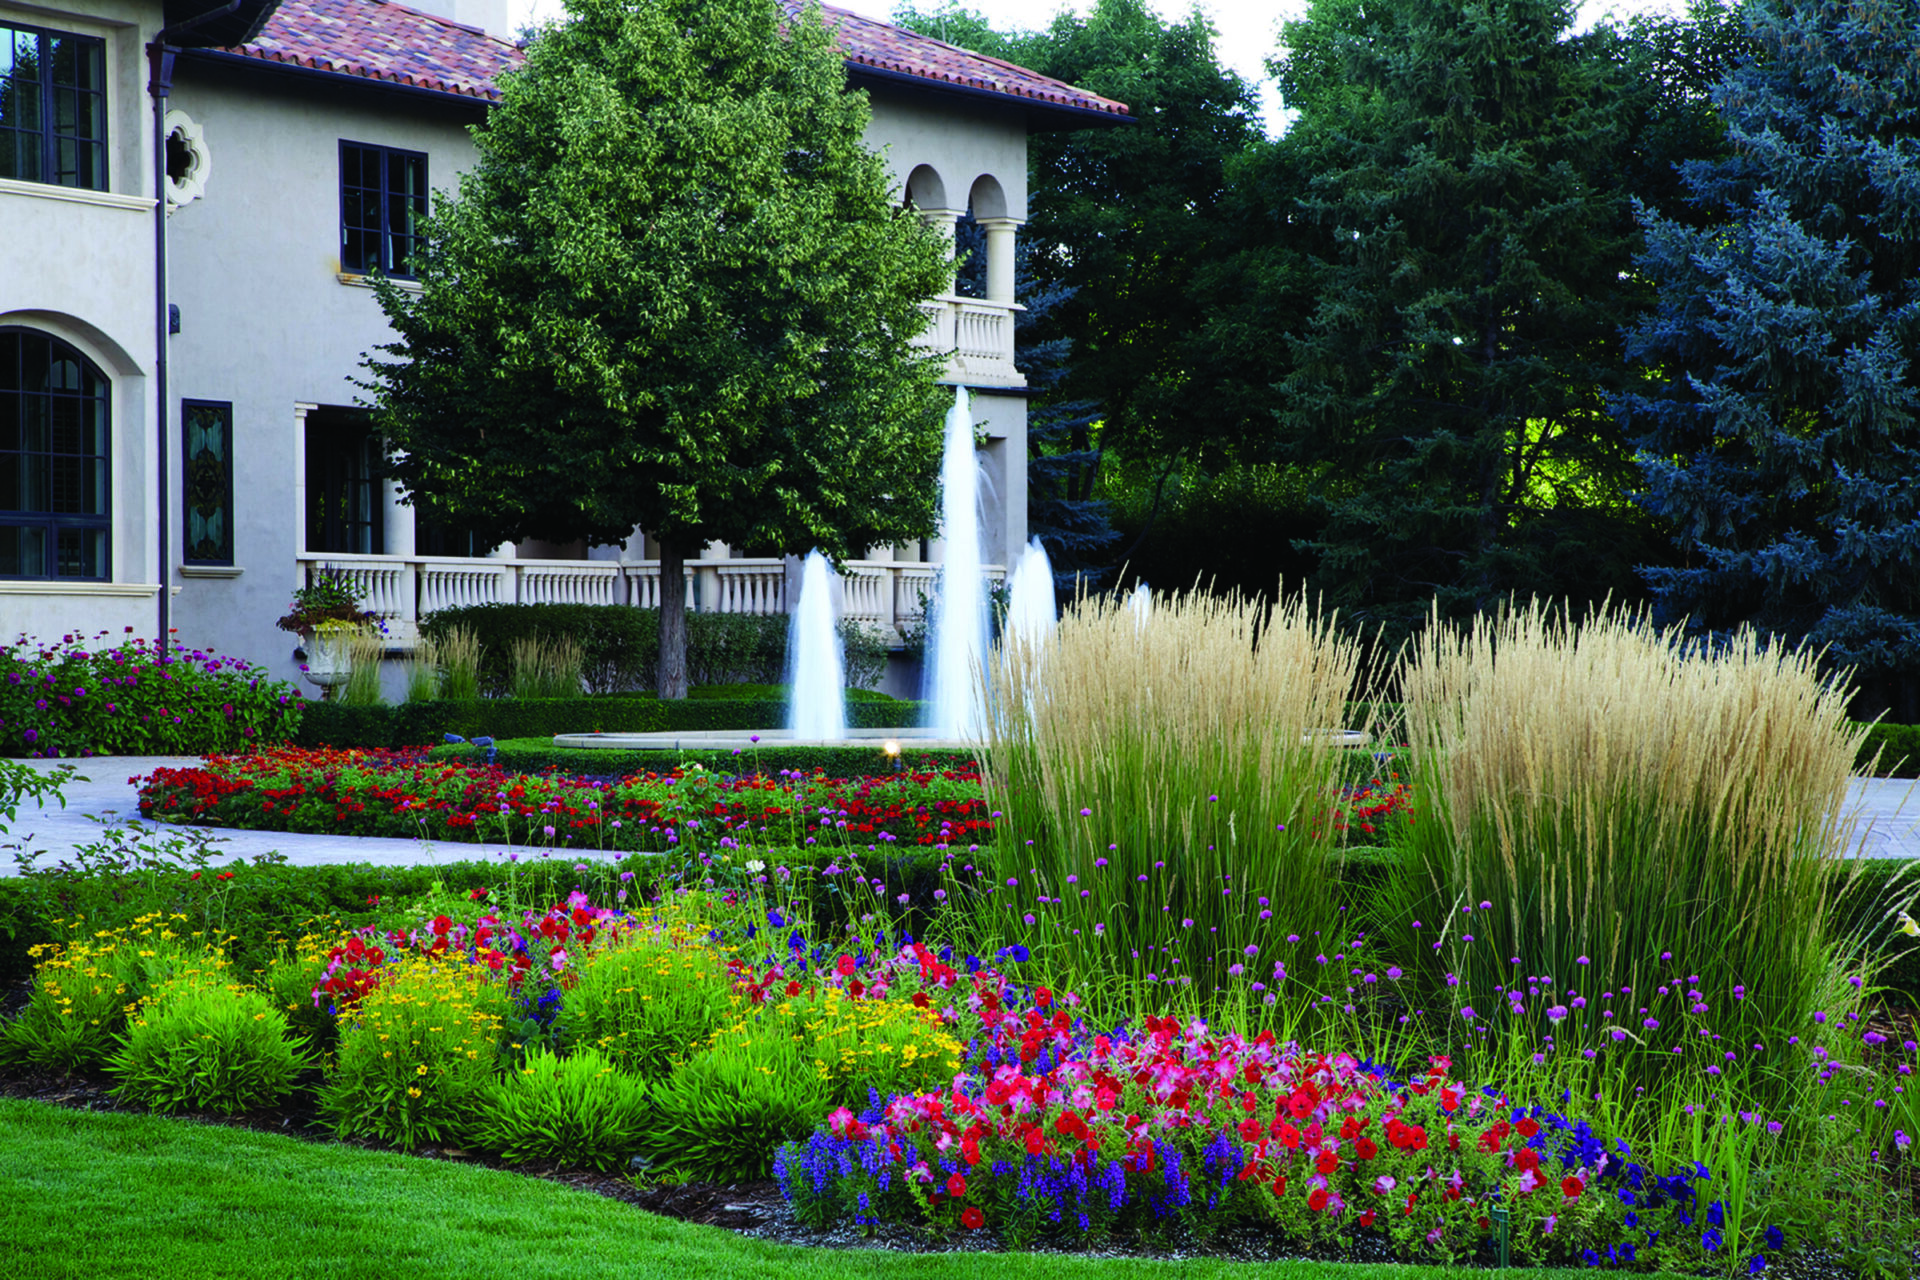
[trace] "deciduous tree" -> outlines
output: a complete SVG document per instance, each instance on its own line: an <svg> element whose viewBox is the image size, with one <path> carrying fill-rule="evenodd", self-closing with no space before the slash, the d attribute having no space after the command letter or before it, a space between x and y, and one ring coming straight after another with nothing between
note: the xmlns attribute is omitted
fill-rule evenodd
<svg viewBox="0 0 1920 1280"><path fill-rule="evenodd" d="M569 0L570 19L541 31L475 138L478 160L428 221L414 292L389 282L377 288L398 339L369 361L373 398L403 485L486 538L619 541L638 523L659 544L662 578L661 695L686 695L683 561L707 540L851 555L863 546L931 533L940 442L939 361L910 345L924 324L917 303L941 290L947 268L938 240L896 202L881 161L861 140L869 114L864 95L846 92L843 57L813 8L786 14L773 0Z"/></svg>

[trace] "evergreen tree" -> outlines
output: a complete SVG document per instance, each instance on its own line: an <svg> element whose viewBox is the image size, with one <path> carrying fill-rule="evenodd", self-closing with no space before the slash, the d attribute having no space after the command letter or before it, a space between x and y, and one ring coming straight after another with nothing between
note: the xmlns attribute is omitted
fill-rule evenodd
<svg viewBox="0 0 1920 1280"><path fill-rule="evenodd" d="M1275 457L1322 474L1325 532L1317 544L1320 583L1350 617L1415 627L1436 601L1445 614L1492 607L1510 593L1566 594L1582 601L1632 577L1622 553L1644 523L1622 496L1633 474L1631 456L1603 398L1622 381L1618 327L1635 303L1637 286L1625 277L1637 239L1626 190L1635 128L1648 94L1617 53L1612 32L1570 37L1571 7L1556 0L1317 0L1304 23L1288 24L1281 85L1301 117L1276 149L1298 194L1284 224L1303 255L1313 311L1297 326L1279 392Z"/></svg>
<svg viewBox="0 0 1920 1280"><path fill-rule="evenodd" d="M1707 224L1698 228L1645 209L1647 245L1641 268L1660 288L1659 309L1630 335L1629 354L1646 364L1651 385L1619 400L1618 413L1640 448L1645 507L1673 523L1683 563L1646 569L1662 615L1711 631L1749 622L1793 640L1827 646L1834 661L1882 675L1913 672L1920 661L1920 427L1915 351L1920 351L1920 0L1760 0L1749 12L1759 55L1726 78L1715 92L1732 150L1723 160L1689 166L1683 177Z"/></svg>
<svg viewBox="0 0 1920 1280"><path fill-rule="evenodd" d="M936 236L894 203L882 160L865 146L866 95L846 93L843 55L812 7L786 17L775 0L570 0L571 21L544 29L475 136L478 161L429 221L416 294L382 281L378 296L399 338L368 364L381 425L400 454L393 469L408 489L486 538L620 541L639 523L661 547L661 695L686 696L683 562L707 540L850 555L857 548L931 533L941 435L938 358L915 349L922 300L943 289L948 265Z"/></svg>

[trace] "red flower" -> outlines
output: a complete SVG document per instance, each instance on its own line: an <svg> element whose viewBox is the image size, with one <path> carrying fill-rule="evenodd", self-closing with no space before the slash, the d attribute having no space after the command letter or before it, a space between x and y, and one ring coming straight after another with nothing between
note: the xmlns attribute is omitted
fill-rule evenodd
<svg viewBox="0 0 1920 1280"><path fill-rule="evenodd" d="M1323 1151L1315 1161L1316 1172L1324 1176L1330 1176L1338 1169L1340 1161L1337 1153L1330 1151Z"/></svg>
<svg viewBox="0 0 1920 1280"><path fill-rule="evenodd" d="M836 970L842 976L850 976L855 972L856 966L853 956L843 954L837 959Z"/></svg>
<svg viewBox="0 0 1920 1280"><path fill-rule="evenodd" d="M1324 1209L1329 1199L1327 1190L1315 1188L1309 1195L1307 1204L1310 1211L1318 1212Z"/></svg>
<svg viewBox="0 0 1920 1280"><path fill-rule="evenodd" d="M1356 1153L1360 1160L1371 1160L1378 1154L1377 1144L1370 1138L1362 1136L1355 1143Z"/></svg>
<svg viewBox="0 0 1920 1280"><path fill-rule="evenodd" d="M1287 1184L1287 1178L1283 1175L1277 1176L1272 1184L1272 1192L1277 1198L1285 1195Z"/></svg>
<svg viewBox="0 0 1920 1280"><path fill-rule="evenodd" d="M966 1193L967 1187L965 1179L962 1175L955 1173L948 1180L946 1185L947 1193L954 1198L963 1197Z"/></svg>
<svg viewBox="0 0 1920 1280"><path fill-rule="evenodd" d="M1049 988L1042 986L1034 989L1033 996L1036 1007L1045 1008L1051 1003L1052 993Z"/></svg>
<svg viewBox="0 0 1920 1280"><path fill-rule="evenodd" d="M785 990L786 995L790 997L797 997L801 991L801 983L797 980L792 980L787 983Z"/></svg>
<svg viewBox="0 0 1920 1280"><path fill-rule="evenodd" d="M1524 1138L1530 1138L1540 1133L1540 1126L1536 1121L1530 1118L1523 1118L1513 1126Z"/></svg>
<svg viewBox="0 0 1920 1280"><path fill-rule="evenodd" d="M859 979L853 979L848 984L847 989L850 995L856 999L863 995L865 991L865 986Z"/></svg>
<svg viewBox="0 0 1920 1280"><path fill-rule="evenodd" d="M1578 1198L1584 1190L1584 1182L1577 1176L1569 1175L1562 1180L1561 1187L1564 1196L1570 1200Z"/></svg>
<svg viewBox="0 0 1920 1280"><path fill-rule="evenodd" d="M1375 1213L1373 1209L1369 1209L1360 1215L1358 1221L1358 1225L1362 1227L1367 1227L1373 1224L1375 1217Z"/></svg>
<svg viewBox="0 0 1920 1280"><path fill-rule="evenodd" d="M983 1227L985 1222L984 1212L976 1206L968 1206L961 1215L961 1222L964 1227L971 1230Z"/></svg>

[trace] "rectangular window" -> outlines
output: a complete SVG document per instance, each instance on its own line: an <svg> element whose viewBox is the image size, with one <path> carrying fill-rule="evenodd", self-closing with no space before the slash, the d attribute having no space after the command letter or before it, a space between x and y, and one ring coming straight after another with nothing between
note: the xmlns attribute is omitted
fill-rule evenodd
<svg viewBox="0 0 1920 1280"><path fill-rule="evenodd" d="M0 22L0 177L93 190L107 190L104 40Z"/></svg>
<svg viewBox="0 0 1920 1280"><path fill-rule="evenodd" d="M412 258L420 242L420 225L428 210L427 157L423 154L343 141L340 145L341 191L341 265L344 272L364 275L377 269L393 277L412 277Z"/></svg>
<svg viewBox="0 0 1920 1280"><path fill-rule="evenodd" d="M109 577L111 389L107 379L82 353L53 335L22 328L0 329L0 578L104 579Z"/></svg>
<svg viewBox="0 0 1920 1280"><path fill-rule="evenodd" d="M344 554L385 554L381 484L384 470L384 450L365 413L329 410L308 415L306 436L308 508L307 517L307 549L312 552Z"/></svg>
<svg viewBox="0 0 1920 1280"><path fill-rule="evenodd" d="M234 562L233 514L232 411L231 403L182 400L184 531L183 559L187 564L231 566Z"/></svg>

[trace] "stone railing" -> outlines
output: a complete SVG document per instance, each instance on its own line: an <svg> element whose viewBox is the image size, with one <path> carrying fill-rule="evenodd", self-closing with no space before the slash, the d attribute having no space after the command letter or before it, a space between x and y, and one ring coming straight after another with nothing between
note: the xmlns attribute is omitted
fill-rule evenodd
<svg viewBox="0 0 1920 1280"><path fill-rule="evenodd" d="M323 569L345 577L369 609L383 618L396 645L411 645L419 620L443 609L490 603L563 603L659 607L660 569L658 561L527 560L313 554L300 555L300 584L310 584ZM923 561L849 561L843 580L842 614L892 636L904 635L921 618L921 596L932 596L939 565ZM774 558L687 562L688 607L697 611L773 615L788 613L787 561ZM1002 566L984 568L991 581L1005 578Z"/></svg>
<svg viewBox="0 0 1920 1280"><path fill-rule="evenodd" d="M950 377L974 385L1025 386L1025 380L1014 365L1014 316L1021 308L1014 304L948 295L921 302L920 310L927 319L927 327L915 341L915 345L948 355Z"/></svg>

